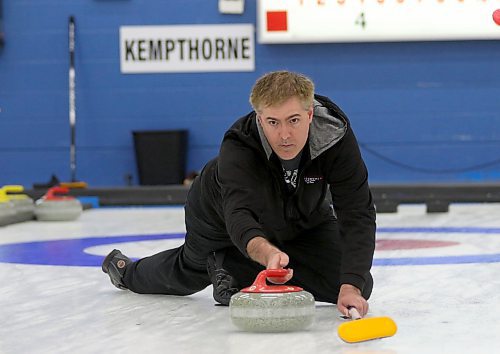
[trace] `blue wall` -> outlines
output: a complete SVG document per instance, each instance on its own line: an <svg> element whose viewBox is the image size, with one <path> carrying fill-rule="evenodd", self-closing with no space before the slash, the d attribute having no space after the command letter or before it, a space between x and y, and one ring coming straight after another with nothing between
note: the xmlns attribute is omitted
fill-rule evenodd
<svg viewBox="0 0 500 354"><path fill-rule="evenodd" d="M119 64L119 25L211 24L216 23L256 23L255 1L246 1L245 15L222 15L218 13L217 1L195 0L178 1L136 0L3 0L5 45L0 51L0 185L18 183L30 187L33 183L46 181L53 172L62 180L69 180L68 68L67 29L68 15L75 14L77 23L76 37L77 177L93 186L125 185L124 176L131 173L137 183L132 130L189 129L188 171L200 169L207 160L216 155L223 133L233 120L249 111L248 96L251 86L257 77L270 70L285 69L303 72L315 80L318 93L329 96L341 106L351 119L369 169L371 183L447 181L451 182L500 180L500 41L271 45L256 45L256 72L241 73L121 74Z"/></svg>

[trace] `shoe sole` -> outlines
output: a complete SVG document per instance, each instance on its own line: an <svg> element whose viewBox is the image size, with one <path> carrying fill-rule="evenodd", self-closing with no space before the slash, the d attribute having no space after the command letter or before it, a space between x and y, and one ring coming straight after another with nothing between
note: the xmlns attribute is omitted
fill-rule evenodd
<svg viewBox="0 0 500 354"><path fill-rule="evenodd" d="M104 260L101 267L103 272L107 274L108 274L109 264L110 266L111 261L115 255L121 253L119 250L115 249L107 255Z"/></svg>

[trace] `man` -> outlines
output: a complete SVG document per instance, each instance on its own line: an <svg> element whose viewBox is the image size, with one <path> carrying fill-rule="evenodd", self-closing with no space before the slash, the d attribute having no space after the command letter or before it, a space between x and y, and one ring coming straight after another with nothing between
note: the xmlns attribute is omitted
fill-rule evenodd
<svg viewBox="0 0 500 354"><path fill-rule="evenodd" d="M250 98L254 111L239 119L225 134L218 157L208 163L190 188L185 206L186 237L183 245L134 262L115 249L103 261L103 272L108 273L114 286L139 293L187 295L200 291L212 283L214 287L214 299L226 306L232 294L251 284L260 270L289 268L288 277L268 280L279 284L288 281L312 293L317 301L336 303L340 312L348 316L348 307L355 307L362 316L366 315L373 282L370 272L375 244L375 212L367 178L367 171L350 124L345 114L326 97L315 95L313 82L303 75L286 71L270 72L258 79L252 90Z"/></svg>

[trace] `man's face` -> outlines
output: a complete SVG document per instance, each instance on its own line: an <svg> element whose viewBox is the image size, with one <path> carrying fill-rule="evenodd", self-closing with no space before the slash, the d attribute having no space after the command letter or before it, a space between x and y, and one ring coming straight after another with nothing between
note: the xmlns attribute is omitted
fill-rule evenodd
<svg viewBox="0 0 500 354"><path fill-rule="evenodd" d="M303 105L298 98L292 97L282 104L264 108L258 115L258 121L262 126L264 133L274 152L283 160L290 160L297 156L306 144L310 125L313 115L313 108L305 109Z"/></svg>

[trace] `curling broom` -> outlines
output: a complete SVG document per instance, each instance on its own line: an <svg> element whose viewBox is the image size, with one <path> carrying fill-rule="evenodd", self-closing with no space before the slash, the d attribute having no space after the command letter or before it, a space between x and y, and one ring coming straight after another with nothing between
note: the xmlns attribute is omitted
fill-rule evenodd
<svg viewBox="0 0 500 354"><path fill-rule="evenodd" d="M69 78L69 112L70 134L70 160L71 182L64 182L60 183L60 186L70 188L86 188L88 183L76 180L76 169L77 165L76 156L76 107L75 103L76 99L75 68L75 31L76 25L74 16L70 16L68 23L69 64L69 70L68 74Z"/></svg>
<svg viewBox="0 0 500 354"><path fill-rule="evenodd" d="M351 321L340 324L337 330L339 337L346 342L350 343L354 343L392 336L397 332L397 324L389 317L384 317L362 318L356 308L350 306L349 311Z"/></svg>

